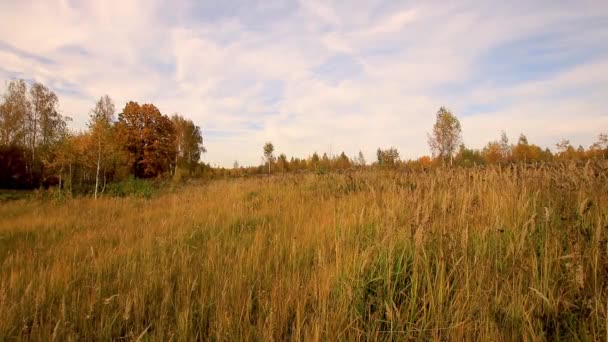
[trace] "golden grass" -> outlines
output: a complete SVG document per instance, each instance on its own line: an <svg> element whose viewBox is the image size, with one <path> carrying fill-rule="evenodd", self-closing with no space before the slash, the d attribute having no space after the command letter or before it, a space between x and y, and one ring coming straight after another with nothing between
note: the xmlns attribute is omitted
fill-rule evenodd
<svg viewBox="0 0 608 342"><path fill-rule="evenodd" d="M0 204L0 340L13 338L43 340L147 339L152 340L359 340L393 339L506 340L568 339L599 340L608 339L608 177L588 167L564 167L548 169L441 170L425 173L360 172L346 175L306 175L249 179L220 180L185 188L151 198L85 198L57 201L17 201Z"/></svg>

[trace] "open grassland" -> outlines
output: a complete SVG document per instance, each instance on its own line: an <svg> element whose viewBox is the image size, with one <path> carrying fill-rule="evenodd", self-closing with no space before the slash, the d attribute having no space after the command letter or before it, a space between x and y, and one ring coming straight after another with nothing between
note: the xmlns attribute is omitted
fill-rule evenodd
<svg viewBox="0 0 608 342"><path fill-rule="evenodd" d="M28 199L0 203L0 339L69 340L117 339L168 340L267 340L468 339L487 340L554 339L607 340L608 320L608 175L591 167L563 166L549 168L475 169L440 170L423 173L358 172L350 174L311 175L223 180L186 187L148 199L139 197L88 199L44 200Z"/></svg>

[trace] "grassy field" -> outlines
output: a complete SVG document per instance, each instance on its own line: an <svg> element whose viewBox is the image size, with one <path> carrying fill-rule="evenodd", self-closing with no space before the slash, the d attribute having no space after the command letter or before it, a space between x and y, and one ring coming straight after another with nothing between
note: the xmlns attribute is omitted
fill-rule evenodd
<svg viewBox="0 0 608 342"><path fill-rule="evenodd" d="M589 167L563 166L548 168L476 169L440 170L423 173L357 172L350 174L308 175L222 180L182 188L146 199L140 197L48 200L32 199L0 202L0 340L16 338L51 341L107 339L150 340L369 340L402 339L479 340L608 339L608 174Z"/></svg>

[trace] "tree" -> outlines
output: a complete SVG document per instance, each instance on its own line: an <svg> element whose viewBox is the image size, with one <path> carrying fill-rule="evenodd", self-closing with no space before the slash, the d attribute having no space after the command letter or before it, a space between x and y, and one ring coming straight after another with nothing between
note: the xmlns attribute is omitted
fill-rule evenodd
<svg viewBox="0 0 608 342"><path fill-rule="evenodd" d="M598 137L598 141L594 144L601 152L602 159L605 159L607 154L608 148L608 134L604 133L600 133Z"/></svg>
<svg viewBox="0 0 608 342"><path fill-rule="evenodd" d="M518 140L518 144L513 147L512 153L512 157L515 161L524 162L524 163L534 161L549 160L551 156L550 151L543 151L538 145L529 144L527 137L525 135L521 134Z"/></svg>
<svg viewBox="0 0 608 342"><path fill-rule="evenodd" d="M318 152L314 152L310 160L310 161L312 168L312 169L317 170L318 167L320 163L320 159L317 153Z"/></svg>
<svg viewBox="0 0 608 342"><path fill-rule="evenodd" d="M341 152L341 153L335 161L336 169L341 170L345 170L350 168L351 166L351 162L344 152Z"/></svg>
<svg viewBox="0 0 608 342"><path fill-rule="evenodd" d="M89 123L89 127L93 140L95 141L97 153L95 184L94 197L96 200L99 186L100 171L103 163L104 175L105 180L105 166L108 160L110 160L113 140L113 135L112 126L114 121L115 107L108 94L100 98L91 112Z"/></svg>
<svg viewBox="0 0 608 342"><path fill-rule="evenodd" d="M177 151L175 163L177 166L186 168L189 172L190 175L199 162L202 153L207 152L203 144L203 138L199 127L194 124L192 120L188 120L177 114L174 114L171 119L175 128L176 138L176 147Z"/></svg>
<svg viewBox="0 0 608 342"><path fill-rule="evenodd" d="M273 156L274 150L274 145L270 142L266 142L263 148L264 157L266 160L268 164L268 172L269 176L271 172L271 164L274 159L274 154Z"/></svg>
<svg viewBox="0 0 608 342"><path fill-rule="evenodd" d="M505 130L501 131L501 136L499 141L501 153L502 153L502 157L504 161L508 161L511 156L512 147L509 142L509 140L507 136Z"/></svg>
<svg viewBox="0 0 608 342"><path fill-rule="evenodd" d="M44 166L49 165L53 163L54 154L61 140L66 138L68 133L67 128L67 123L70 119L61 115L58 111L58 98L54 92L40 83L34 83L30 89L31 105L32 109L30 112L28 133L32 160L34 166L38 157L41 162L40 174L42 179L45 180L45 173Z"/></svg>
<svg viewBox="0 0 608 342"><path fill-rule="evenodd" d="M26 125L26 120L30 114L31 106L27 96L27 86L24 80L13 80L8 85L6 92L3 96L3 101L0 105L0 145L11 146L20 146L25 147Z"/></svg>
<svg viewBox="0 0 608 342"><path fill-rule="evenodd" d="M563 139L555 145L558 151L558 155L560 159L566 160L571 159L574 157L575 151L573 147L571 146L570 141L566 139Z"/></svg>
<svg viewBox="0 0 608 342"><path fill-rule="evenodd" d="M16 145L8 145L0 144L0 188L27 188L31 182L27 168L28 162L24 147Z"/></svg>
<svg viewBox="0 0 608 342"><path fill-rule="evenodd" d="M127 163L133 174L137 177L146 178L159 176L173 167L177 151L175 147L175 129L170 119L164 115L152 104L145 104L141 105L132 101L126 104L120 116L116 127L117 131L117 140L121 143L128 155Z"/></svg>
<svg viewBox="0 0 608 342"><path fill-rule="evenodd" d="M359 167L365 167L366 165L366 161L362 152L363 151L359 151L358 155L356 159L356 162Z"/></svg>
<svg viewBox="0 0 608 342"><path fill-rule="evenodd" d="M399 153L397 149L395 147L391 147L391 148L384 150L383 150L379 148L377 150L377 161L380 166L385 167L395 167L399 160Z"/></svg>
<svg viewBox="0 0 608 342"><path fill-rule="evenodd" d="M477 150L465 148L467 147L462 143L459 148L459 150L454 159L459 165L468 167L483 164L483 159L482 154Z"/></svg>
<svg viewBox="0 0 608 342"><path fill-rule="evenodd" d="M449 110L442 106L436 114L436 121L434 125L433 130L428 136L428 143L434 155L444 160L449 157L451 166L453 162L453 157L461 141L461 126L459 121Z"/></svg>
<svg viewBox="0 0 608 342"><path fill-rule="evenodd" d="M491 164L495 164L500 162L504 157L504 151L502 143L494 141L489 143L482 149L482 156L486 163Z"/></svg>
<svg viewBox="0 0 608 342"><path fill-rule="evenodd" d="M288 163L287 156L283 153L281 153L277 159L277 166L281 171L283 173L286 171L288 171Z"/></svg>
<svg viewBox="0 0 608 342"><path fill-rule="evenodd" d="M62 116L57 112L58 98L56 94L40 83L34 83L30 90L32 102L31 142L32 150L39 146L43 151L61 138L61 134L65 132L66 123Z"/></svg>
<svg viewBox="0 0 608 342"><path fill-rule="evenodd" d="M323 153L319 163L320 165L320 170L323 172L325 172L329 170L331 166L331 162L327 154L328 153Z"/></svg>

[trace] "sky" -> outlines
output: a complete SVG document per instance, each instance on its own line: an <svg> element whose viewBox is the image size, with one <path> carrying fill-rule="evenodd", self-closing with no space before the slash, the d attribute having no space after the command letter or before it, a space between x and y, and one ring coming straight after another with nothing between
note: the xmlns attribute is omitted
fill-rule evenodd
<svg viewBox="0 0 608 342"><path fill-rule="evenodd" d="M91 108L102 94L111 96L119 112L128 100L154 104L165 114L179 113L200 125L208 152L201 158L212 165L230 167L236 160L242 165L259 165L264 141L274 142L276 152L305 158L314 152L355 155L360 151L372 162L377 148L397 147L403 160L431 153L426 142L438 109L444 105L461 120L465 145L481 149L489 140L497 140L504 129L513 142L523 132L532 143L551 148L563 138L587 148L600 133L608 130L608 1L517 0L509 1L432 1L358 0L332 1L304 0L199 0L102 0L80 1L56 0L0 1L0 78L3 90L7 81L16 78L41 82L59 95L61 113L72 118L71 128L83 130Z"/></svg>

